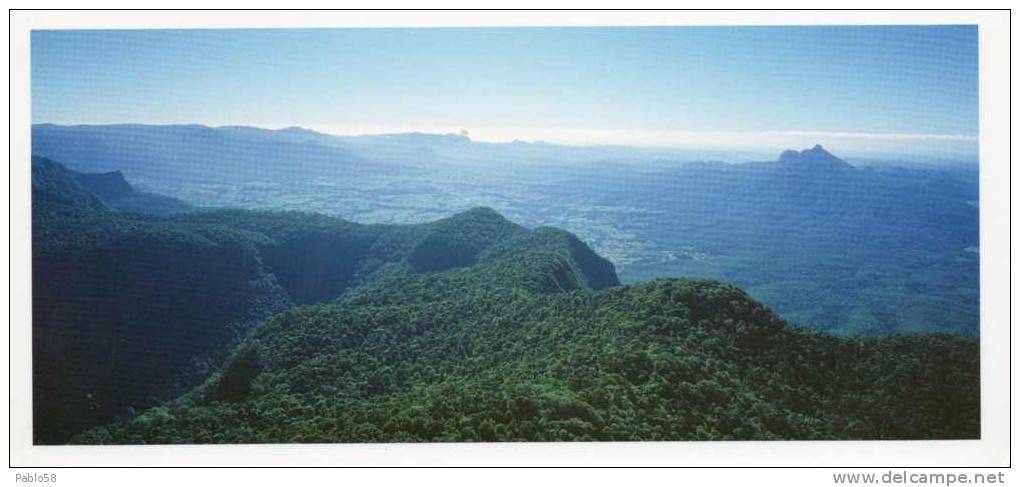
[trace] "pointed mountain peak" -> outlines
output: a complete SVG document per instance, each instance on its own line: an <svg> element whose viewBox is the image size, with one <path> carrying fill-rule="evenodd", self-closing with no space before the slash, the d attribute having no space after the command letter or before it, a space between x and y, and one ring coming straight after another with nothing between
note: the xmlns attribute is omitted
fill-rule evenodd
<svg viewBox="0 0 1020 487"><path fill-rule="evenodd" d="M823 148L820 144L816 144L812 148L800 151L792 150L786 150L780 155L779 162L794 165L831 167L835 168L840 167L850 168L852 166L843 160L835 156Z"/></svg>
<svg viewBox="0 0 1020 487"><path fill-rule="evenodd" d="M835 159L839 159L822 147L824 146L819 144L815 144L811 149L808 149L801 152L802 155L810 155L814 157L823 157Z"/></svg>

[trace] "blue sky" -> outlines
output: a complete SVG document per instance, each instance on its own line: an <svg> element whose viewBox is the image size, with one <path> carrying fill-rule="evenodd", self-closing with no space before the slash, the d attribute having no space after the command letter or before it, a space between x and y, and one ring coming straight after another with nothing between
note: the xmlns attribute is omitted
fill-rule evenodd
<svg viewBox="0 0 1020 487"><path fill-rule="evenodd" d="M853 140L863 144L881 141L923 146L931 142L974 146L978 132L977 28L973 26L719 27L398 29L35 31L32 36L32 102L34 123L200 123L210 125L301 126L337 133L469 130L476 138L671 145L702 141L761 140L763 144L778 137Z"/></svg>

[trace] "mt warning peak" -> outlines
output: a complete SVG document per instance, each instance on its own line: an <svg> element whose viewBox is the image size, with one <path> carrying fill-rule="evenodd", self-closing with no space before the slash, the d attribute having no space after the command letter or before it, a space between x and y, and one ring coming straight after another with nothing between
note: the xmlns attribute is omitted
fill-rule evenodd
<svg viewBox="0 0 1020 487"><path fill-rule="evenodd" d="M781 153L778 161L783 164L787 165L819 167L838 168L852 168L853 166L824 149L820 144L816 144L811 148L800 151L792 150L787 150Z"/></svg>

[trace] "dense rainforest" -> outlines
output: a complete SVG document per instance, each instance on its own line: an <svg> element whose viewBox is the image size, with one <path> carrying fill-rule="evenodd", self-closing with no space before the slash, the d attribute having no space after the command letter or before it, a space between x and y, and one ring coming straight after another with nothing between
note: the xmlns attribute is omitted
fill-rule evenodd
<svg viewBox="0 0 1020 487"><path fill-rule="evenodd" d="M548 227L528 228L512 223L491 209L477 208L427 224L365 225L311 213L196 209L176 200L137 192L117 173L82 175L46 158L33 158L33 398L35 442L45 444L458 441L977 438L980 434L978 344L974 338L943 334L846 338L793 326L734 286L706 279L663 279L622 287L612 265L571 233Z"/></svg>

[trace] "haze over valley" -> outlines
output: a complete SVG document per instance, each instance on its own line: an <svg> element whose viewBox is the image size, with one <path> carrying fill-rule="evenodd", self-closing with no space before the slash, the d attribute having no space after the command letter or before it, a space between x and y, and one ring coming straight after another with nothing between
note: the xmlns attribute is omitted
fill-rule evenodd
<svg viewBox="0 0 1020 487"><path fill-rule="evenodd" d="M69 126L38 125L33 128L33 151L82 172L120 171L139 188L177 198L197 207L296 210L327 214L362 223L422 223L480 206L490 207L526 226L552 225L573 232L614 263L623 282L641 282L656 277L693 276L717 278L737 284L793 322L842 334L873 334L937 331L974 335L978 333L977 164L963 162L869 161L849 163L819 147L787 151L764 161L692 160L689 153L616 146L577 147L538 143L479 143L461 135L416 133L351 137L331 136L303 129L267 130L243 127L165 126Z"/></svg>

